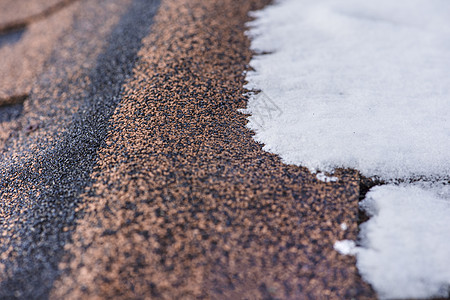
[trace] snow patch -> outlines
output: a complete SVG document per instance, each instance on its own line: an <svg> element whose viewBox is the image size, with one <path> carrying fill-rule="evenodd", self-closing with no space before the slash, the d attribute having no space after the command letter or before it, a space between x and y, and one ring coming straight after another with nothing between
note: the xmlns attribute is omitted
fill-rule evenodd
<svg viewBox="0 0 450 300"><path fill-rule="evenodd" d="M407 0L397 1L383 0L374 2L359 0L286 0L253 14L258 18L250 23L249 35L253 38L251 46L255 52L272 52L254 57L249 64L256 70L247 72L247 89L262 90L267 97L260 99L255 94L249 101L247 111L253 113L248 126L256 132L255 139L265 144L264 150L280 155L284 162L305 166L315 170L330 171L338 167L358 168L366 177L377 175L383 179L450 174L450 123L448 115L450 111L450 2L442 0Z"/></svg>
<svg viewBox="0 0 450 300"><path fill-rule="evenodd" d="M338 181L338 177L331 176L327 176L325 173L321 172L320 171L317 175L316 173L316 178L321 181L329 183L327 182L336 182Z"/></svg>
<svg viewBox="0 0 450 300"><path fill-rule="evenodd" d="M448 297L450 288L450 206L448 185L436 184L431 188L419 183L410 185L386 185L373 188L362 202L361 206L371 218L361 226L361 245L356 247L354 242L346 240L336 242L334 248L343 255L357 255L357 266L363 278L372 284L381 299L396 299L438 297Z"/></svg>
<svg viewBox="0 0 450 300"><path fill-rule="evenodd" d="M349 240L341 240L343 241L339 241L335 242L334 247L335 250L344 255L352 255L356 254L356 246L355 241Z"/></svg>
<svg viewBox="0 0 450 300"><path fill-rule="evenodd" d="M252 40L252 49L257 53L270 53L256 56L249 62L254 71L247 72L247 87L252 93L245 112L250 114L248 127L255 131L255 140L264 144L264 150L280 155L284 162L308 167L312 171L330 172L339 167L358 169L366 177L376 176L386 182L423 179L428 180L411 184L394 184L373 188L360 206L372 217L361 228L359 247L352 241L337 241L334 248L342 254L356 254L360 272L367 281L372 284L382 298L390 298L447 296L450 283L450 222L450 197L449 188L450 162L450 0L382 0L374 2L359 0L284 0L252 14L256 19L250 23L248 33ZM324 172L315 176L324 181L332 180Z"/></svg>

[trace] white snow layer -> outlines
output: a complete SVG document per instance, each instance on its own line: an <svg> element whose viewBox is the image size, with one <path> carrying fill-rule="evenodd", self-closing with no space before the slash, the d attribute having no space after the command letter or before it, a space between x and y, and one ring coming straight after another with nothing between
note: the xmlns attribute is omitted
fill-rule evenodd
<svg viewBox="0 0 450 300"><path fill-rule="evenodd" d="M256 132L255 139L265 144L264 150L280 155L284 162L308 167L313 171L331 172L336 167L356 168L365 176L378 176L384 180L403 179L424 177L435 182L404 185L391 184L371 189L361 206L373 217L361 227L360 237L362 244L357 247L353 241L339 241L334 248L344 254L356 254L358 267L362 275L375 289L381 298L392 298L446 296L450 285L450 195L447 185L438 182L448 180L450 173L450 22L450 0L384 0L376 1L352 0L285 0L254 13L256 19L249 24L253 50L264 55L255 56L250 63L255 70L247 73L248 89L263 92L251 96L245 112L251 114L248 126Z"/></svg>
<svg viewBox="0 0 450 300"><path fill-rule="evenodd" d="M357 254L357 266L363 278L373 285L380 298L399 299L411 298L444 297L448 296L450 285L450 206L448 185L443 185L437 189L437 184L430 188L414 185L404 186L389 185L373 188L366 196L361 205L371 217L368 222L361 224L362 237L361 246L355 249L349 248L347 254Z"/></svg>
<svg viewBox="0 0 450 300"><path fill-rule="evenodd" d="M256 20L250 23L249 35L252 39L252 49L258 52L274 52L268 55L255 56L249 64L256 70L247 73L248 89L263 90L263 97L252 97L246 111L252 114L249 125L256 133L255 139L265 144L264 150L280 155L284 162L327 171L343 166L359 169L364 176L378 175L384 179L425 175L450 174L450 96L450 0L385 0L375 1L353 0L288 0L254 13Z"/></svg>

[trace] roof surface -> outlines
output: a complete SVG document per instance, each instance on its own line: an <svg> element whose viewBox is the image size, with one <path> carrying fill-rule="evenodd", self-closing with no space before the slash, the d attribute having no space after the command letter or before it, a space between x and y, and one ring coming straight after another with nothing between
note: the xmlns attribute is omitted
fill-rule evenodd
<svg viewBox="0 0 450 300"><path fill-rule="evenodd" d="M338 170L338 182L324 183L303 168L284 164L274 155L264 152L246 127L246 116L236 110L246 107L244 72L252 55L245 32L249 11L263 7L268 0L166 0L160 1L80 0L60 7L29 23L13 41L0 43L1 71L0 134L0 196L0 297L7 298L180 298L288 298L374 299L374 293L358 274L353 257L339 255L333 248L334 241L357 238L359 188L359 173L351 170ZM50 2L37 2L25 10L11 6L17 19L46 11ZM11 39L11 30L0 36L0 42Z"/></svg>

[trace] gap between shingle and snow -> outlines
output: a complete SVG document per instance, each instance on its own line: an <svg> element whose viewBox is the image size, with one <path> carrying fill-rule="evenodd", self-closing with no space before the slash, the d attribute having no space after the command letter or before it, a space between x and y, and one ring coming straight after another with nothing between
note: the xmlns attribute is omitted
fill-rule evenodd
<svg viewBox="0 0 450 300"><path fill-rule="evenodd" d="M381 298L418 298L448 295L450 284L450 196L449 187L450 170L450 2L443 0L362 1L358 0L285 0L254 13L255 20L250 23L249 35L252 39L252 51L269 54L255 56L249 65L255 70L247 73L248 89L263 92L251 95L245 112L251 114L248 126L256 132L255 140L264 144L264 150L280 155L284 162L308 167L313 171L329 172L340 167L357 169L366 177L375 177L388 184L370 189L360 207L372 218L362 225L358 245L351 241L337 242L335 248L342 253L356 255L358 268L363 278L373 286ZM318 179L328 180L324 173L318 173Z"/></svg>

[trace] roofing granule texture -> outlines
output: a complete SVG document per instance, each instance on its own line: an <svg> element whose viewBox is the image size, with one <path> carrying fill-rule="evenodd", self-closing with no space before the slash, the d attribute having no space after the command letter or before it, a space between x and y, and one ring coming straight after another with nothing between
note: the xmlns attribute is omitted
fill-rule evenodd
<svg viewBox="0 0 450 300"><path fill-rule="evenodd" d="M85 194L83 204L77 209L85 215L79 222L73 235L73 242L65 247L67 254L60 266L65 273L56 284L52 295L58 298L139 298L144 296L171 299L198 298L327 298L332 299L373 298L372 290L357 276L354 258L340 255L333 250L334 242L345 238L355 239L357 235L358 195L358 175L351 171L340 171L339 182L334 184L319 182L306 169L282 164L278 157L264 152L252 139L252 132L245 128L246 118L236 111L246 106L243 71L251 56L248 40L244 34L248 11L262 6L265 1L213 1L169 0L163 2L149 36L145 38L133 76L127 83L120 103L111 119L106 145L101 149L92 177L95 182ZM339 225L345 222L350 228L344 232Z"/></svg>
<svg viewBox="0 0 450 300"><path fill-rule="evenodd" d="M46 298L58 273L58 265L65 245L71 238L71 230L79 215L74 210L80 200L79 194L87 189L90 183L90 176L97 157L96 153L106 136L108 121L120 99L119 95L126 79L131 74L142 39L148 34L152 20L158 6L158 1L138 0L134 1L114 0L83 0L75 3L54 16L62 23L71 23L70 27L65 29L56 42L57 46L44 64L43 69L24 104L21 115L14 120L17 125L5 141L0 153L0 195L2 202L0 209L0 298L40 299Z"/></svg>
<svg viewBox="0 0 450 300"><path fill-rule="evenodd" d="M43 72L44 63L48 60L56 46L56 42L60 39L62 34L67 33L72 24L75 11L75 5L65 5L66 9L52 10L42 18L27 16L22 21L20 12L35 8L37 10L39 2L43 7L43 1L36 1L36 3L27 3L33 1L0 1L0 43L0 105L13 104L22 101L30 92L33 82L37 81L37 76ZM2 25L3 20L7 20L12 17L16 17L11 24ZM41 16L38 9L36 15ZM51 3L56 1L48 1ZM61 1L64 3L69 1Z"/></svg>
<svg viewBox="0 0 450 300"><path fill-rule="evenodd" d="M155 1L83 0L59 11L74 10L73 24L57 39L57 48L48 59L15 121L18 125L5 141L2 152L0 187L2 202L0 214L0 296L4 298L107 299L151 298L336 299L374 299L374 292L359 278L353 257L339 255L333 248L334 241L357 238L359 176L354 170L338 170L338 182L327 183L319 181L304 168L283 164L277 156L264 152L252 138L252 132L245 127L247 117L236 110L246 107L244 72L252 55L245 33L248 11L263 7L269 0L163 0L152 25L152 18L159 3ZM340 229L343 222L349 226L347 230Z"/></svg>
<svg viewBox="0 0 450 300"><path fill-rule="evenodd" d="M0 34L12 30L19 29L36 20L44 18L54 12L77 0L19 0L21 1L13 0L2 0L0 3Z"/></svg>

